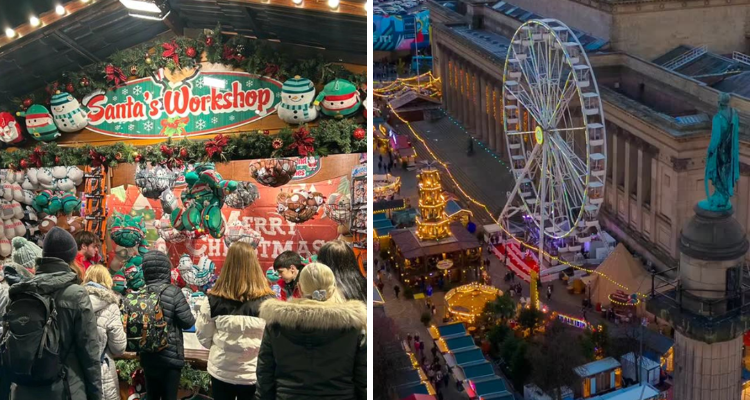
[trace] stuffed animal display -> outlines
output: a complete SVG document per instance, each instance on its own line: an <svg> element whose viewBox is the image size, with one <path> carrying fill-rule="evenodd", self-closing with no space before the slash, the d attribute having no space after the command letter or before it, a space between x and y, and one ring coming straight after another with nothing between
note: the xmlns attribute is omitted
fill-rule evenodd
<svg viewBox="0 0 750 400"><path fill-rule="evenodd" d="M191 236L191 232L185 231L178 231L172 227L169 214L165 212L160 220L156 220L154 223L160 238L164 240L167 243L179 243L183 242Z"/></svg>
<svg viewBox="0 0 750 400"><path fill-rule="evenodd" d="M181 256L178 265L178 270L181 277L187 285L196 286L200 287L209 284L210 281L215 269L215 264L206 256L201 257L197 264L193 264L192 259L189 255L185 254Z"/></svg>
<svg viewBox="0 0 750 400"><path fill-rule="evenodd" d="M80 104L77 99L67 92L59 92L50 99L50 105L55 124L60 131L65 132L76 132L81 130L87 126L89 121L87 112Z"/></svg>
<svg viewBox="0 0 750 400"><path fill-rule="evenodd" d="M318 95L315 101L315 105L320 106L322 114L339 119L352 115L359 109L361 102L359 92L354 84L344 79L336 79L325 85L324 89Z"/></svg>
<svg viewBox="0 0 750 400"><path fill-rule="evenodd" d="M246 225L239 221L236 221L228 225L224 237L225 245L228 247L235 242L244 242L250 244L256 250L258 246L263 240L263 238L259 232L252 229Z"/></svg>
<svg viewBox="0 0 750 400"><path fill-rule="evenodd" d="M148 250L148 242L145 237L145 223L141 216L132 216L115 212L110 223L110 236L117 245L127 248L137 248L137 254L131 256L126 260L122 271L126 279L128 288L135 290L140 289L145 283L141 266L142 261L142 257Z"/></svg>
<svg viewBox="0 0 750 400"><path fill-rule="evenodd" d="M278 115L281 120L291 124L301 124L315 120L318 115L318 111L313 105L315 98L315 86L311 80L298 76L284 82L282 87L281 98L281 103L278 109Z"/></svg>
<svg viewBox="0 0 750 400"><path fill-rule="evenodd" d="M296 173L297 167L297 162L293 159L263 159L250 164L250 172L252 177L259 183L265 186L278 187L290 182Z"/></svg>
<svg viewBox="0 0 750 400"><path fill-rule="evenodd" d="M327 199L324 210L324 215L326 216L340 225L347 225L350 223L351 215L351 206L350 195L348 194L333 193Z"/></svg>
<svg viewBox="0 0 750 400"><path fill-rule="evenodd" d="M140 189L143 196L150 199L159 199L164 191L173 188L176 180L176 173L166 167L158 165L150 168L140 163L138 163L135 179L136 186Z"/></svg>
<svg viewBox="0 0 750 400"><path fill-rule="evenodd" d="M33 104L24 112L17 113L17 115L26 118L26 128L33 139L40 141L52 141L61 136L54 122L53 117L45 107L37 104Z"/></svg>
<svg viewBox="0 0 750 400"><path fill-rule="evenodd" d="M256 185L250 182L238 182L237 189L225 197L225 203L228 207L236 209L243 209L251 205L260 198L260 194Z"/></svg>
<svg viewBox="0 0 750 400"><path fill-rule="evenodd" d="M185 172L185 180L188 187L182 192L181 197L183 208L174 209L171 214L171 222L173 227L180 231L191 231L206 232L215 238L220 238L224 235L225 225L221 212L221 208L224 204L225 196L235 191L238 186L237 181L224 180L214 168L214 163L195 164L193 171Z"/></svg>
<svg viewBox="0 0 750 400"><path fill-rule="evenodd" d="M325 197L320 192L311 192L303 190L298 190L292 193L280 192L277 196L277 212L284 217L287 221L295 223L303 223L313 218L317 213L319 209L325 202Z"/></svg>
<svg viewBox="0 0 750 400"><path fill-rule="evenodd" d="M22 126L18 124L14 116L7 112L0 112L0 142L1 142L8 146L16 146L22 143L24 140L22 133Z"/></svg>

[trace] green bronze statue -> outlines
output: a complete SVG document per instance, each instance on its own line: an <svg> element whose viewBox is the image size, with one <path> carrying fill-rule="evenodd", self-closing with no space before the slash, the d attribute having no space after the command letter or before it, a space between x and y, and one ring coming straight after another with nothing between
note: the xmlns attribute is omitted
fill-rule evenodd
<svg viewBox="0 0 750 400"><path fill-rule="evenodd" d="M729 94L721 93L719 97L719 109L712 122L712 132L706 160L705 175L705 189L707 198L698 204L703 210L720 212L731 210L732 206L730 200L734 194L735 186L740 177L739 170L739 119L736 110L729 107ZM714 194L710 193L709 181L713 182Z"/></svg>

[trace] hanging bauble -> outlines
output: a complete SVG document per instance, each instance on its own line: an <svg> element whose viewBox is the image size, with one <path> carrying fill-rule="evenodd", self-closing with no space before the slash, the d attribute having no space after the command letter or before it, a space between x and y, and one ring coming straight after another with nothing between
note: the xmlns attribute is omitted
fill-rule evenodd
<svg viewBox="0 0 750 400"><path fill-rule="evenodd" d="M80 86L84 87L88 87L90 83L89 79L86 77L82 77L79 83L80 83Z"/></svg>
<svg viewBox="0 0 750 400"><path fill-rule="evenodd" d="M72 83L68 83L65 88L65 90L69 93L73 93L75 88L74 89L74 85Z"/></svg>
<svg viewBox="0 0 750 400"><path fill-rule="evenodd" d="M187 149L183 148L182 147L179 154L181 159L186 160L189 156Z"/></svg>
<svg viewBox="0 0 750 400"><path fill-rule="evenodd" d="M143 160L143 156L141 154L137 154L137 152L134 157L134 161L138 163L141 163Z"/></svg>
<svg viewBox="0 0 750 400"><path fill-rule="evenodd" d="M152 63L152 59L147 55L145 58L145 62L148 66L149 65Z"/></svg>
<svg viewBox="0 0 750 400"><path fill-rule="evenodd" d="M215 42L214 38L209 36L209 37L206 38L205 41L206 46L211 47L213 46Z"/></svg>
<svg viewBox="0 0 750 400"><path fill-rule="evenodd" d="M274 149L280 149L282 146L283 148L283 140L279 138L277 138L273 140L272 145Z"/></svg>
<svg viewBox="0 0 750 400"><path fill-rule="evenodd" d="M31 98L27 98L23 100L23 105L24 109L28 109L33 104L33 100Z"/></svg>
<svg viewBox="0 0 750 400"><path fill-rule="evenodd" d="M193 47L188 47L186 50L186 55L191 58L194 58L197 54L197 52L195 48Z"/></svg>
<svg viewBox="0 0 750 400"><path fill-rule="evenodd" d="M130 68L130 74L134 76L137 75L138 69L136 65L132 65Z"/></svg>
<svg viewBox="0 0 750 400"><path fill-rule="evenodd" d="M333 193L329 197L324 208L325 215L340 225L348 225L351 221L351 206L350 195L348 194Z"/></svg>
<svg viewBox="0 0 750 400"><path fill-rule="evenodd" d="M261 159L250 164L250 172L252 177L259 183L266 186L275 187L281 186L292 180L296 172L297 164L295 159Z"/></svg>
<svg viewBox="0 0 750 400"><path fill-rule="evenodd" d="M176 174L169 169L160 165L158 165L150 169L146 166L138 163L135 179L136 186L140 189L143 196L150 199L158 199L164 191L173 187L176 180Z"/></svg>
<svg viewBox="0 0 750 400"><path fill-rule="evenodd" d="M225 203L228 207L236 209L243 209L253 204L260 196L257 186L250 182L238 182L238 186L235 192L231 193L225 197Z"/></svg>
<svg viewBox="0 0 750 400"><path fill-rule="evenodd" d="M55 156L55 164L60 164L61 160L59 156Z"/></svg>
<svg viewBox="0 0 750 400"><path fill-rule="evenodd" d="M28 168L29 164L27 160L26 159L22 159L20 162L20 167L24 169Z"/></svg>
<svg viewBox="0 0 750 400"><path fill-rule="evenodd" d="M263 133L265 135L270 135L270 130L264 130Z"/></svg>
<svg viewBox="0 0 750 400"><path fill-rule="evenodd" d="M281 191L277 197L277 212L284 217L287 221L295 223L303 223L313 218L317 213L319 209L325 202L325 197L320 192L310 192L303 190L298 190L292 193L285 192Z"/></svg>
<svg viewBox="0 0 750 400"><path fill-rule="evenodd" d="M353 137L357 140L361 140L365 138L366 133L365 129L359 127L355 129L353 133Z"/></svg>

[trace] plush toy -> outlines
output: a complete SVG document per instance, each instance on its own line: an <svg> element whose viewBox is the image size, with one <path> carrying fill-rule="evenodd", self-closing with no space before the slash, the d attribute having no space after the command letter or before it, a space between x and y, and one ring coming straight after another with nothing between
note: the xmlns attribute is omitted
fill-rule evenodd
<svg viewBox="0 0 750 400"><path fill-rule="evenodd" d="M315 102L315 106L320 106L321 111L324 115L340 119L355 113L361 104L359 93L355 85L348 81L343 79L337 79L328 83L318 95Z"/></svg>
<svg viewBox="0 0 750 400"><path fill-rule="evenodd" d="M319 209L324 203L325 199L321 192L310 192L302 190L298 190L290 194L282 191L277 196L277 212L284 217L287 221L295 223L303 223L313 218L317 213Z"/></svg>
<svg viewBox="0 0 750 400"><path fill-rule="evenodd" d="M208 284L215 269L214 263L206 256L201 257L201 258L197 264L193 264L191 257L186 254L180 257L178 268L180 275L187 285L196 286L200 287Z"/></svg>
<svg viewBox="0 0 750 400"><path fill-rule="evenodd" d="M278 272L271 265L266 272L266 276L271 286L271 288L275 293L277 299L282 299L281 291L281 287L278 283L280 276Z"/></svg>
<svg viewBox="0 0 750 400"><path fill-rule="evenodd" d="M174 186L176 179L176 174L166 167L160 166L156 166L150 169L144 165L138 164L135 179L136 186L140 189L143 196L152 199L159 199L161 194L166 190L170 189Z"/></svg>
<svg viewBox="0 0 750 400"><path fill-rule="evenodd" d="M291 124L300 124L312 121L317 118L317 110L312 104L315 100L315 85L308 79L302 78L298 75L292 78L283 83L281 95L281 103L278 109L278 115L281 120Z"/></svg>
<svg viewBox="0 0 750 400"><path fill-rule="evenodd" d="M123 247L130 248L139 247L139 253L145 254L148 244L145 240L145 224L141 216L132 216L115 212L111 224L110 235L115 244ZM141 252L140 247L145 247Z"/></svg>
<svg viewBox="0 0 750 400"><path fill-rule="evenodd" d="M187 282L194 282L195 278L194 279L195 272L193 268L193 262L191 257L187 254L183 254L179 259L177 268L180 276L186 284L190 284Z"/></svg>
<svg viewBox="0 0 750 400"><path fill-rule="evenodd" d="M87 112L81 106L77 99L67 92L60 92L51 97L50 105L54 121L59 130L63 132L76 132L81 130L87 126L89 122Z"/></svg>
<svg viewBox="0 0 750 400"><path fill-rule="evenodd" d="M179 271L178 267L176 267L171 269L171 283L181 288L185 288L186 284L184 280L182 278Z"/></svg>
<svg viewBox="0 0 750 400"><path fill-rule="evenodd" d="M238 182L237 190L226 196L225 203L228 207L236 209L243 209L253 204L260 196L257 186L250 182Z"/></svg>
<svg viewBox="0 0 750 400"><path fill-rule="evenodd" d="M185 173L185 182L189 187L181 193L183 208L174 209L171 214L171 223L176 230L206 232L215 238L221 238L224 233L224 221L221 212L221 208L224 204L225 196L235 191L238 185L236 181L228 181L223 179L219 173L215 171L213 163L195 164L194 169Z"/></svg>
<svg viewBox="0 0 750 400"><path fill-rule="evenodd" d="M224 237L225 244L228 248L235 242L244 242L250 244L255 250L263 239L260 233L252 229L248 226L239 221L236 221L229 225L228 224Z"/></svg>
<svg viewBox="0 0 750 400"><path fill-rule="evenodd" d="M37 104L34 104L24 112L17 113L18 116L25 117L27 130L34 139L40 141L52 141L61 136L53 121L53 117L45 107Z"/></svg>
<svg viewBox="0 0 750 400"><path fill-rule="evenodd" d="M40 222L38 226L41 233L46 235L50 230L56 226L57 226L57 220L56 216L52 215L47 215L47 216L43 218Z"/></svg>
<svg viewBox="0 0 750 400"><path fill-rule="evenodd" d="M348 194L333 193L329 197L324 208L324 215L328 217L340 225L348 225L351 221L351 206L350 195Z"/></svg>
<svg viewBox="0 0 750 400"><path fill-rule="evenodd" d="M169 214L164 213L160 220L155 221L154 224L161 239L168 243L179 243L183 242L188 238L187 236L188 232L184 231L180 231L172 227L170 220Z"/></svg>
<svg viewBox="0 0 750 400"><path fill-rule="evenodd" d="M178 206L178 201L171 189L165 189L161 194L159 198L162 207L163 213L169 214L175 210Z"/></svg>
<svg viewBox="0 0 750 400"><path fill-rule="evenodd" d="M112 275L113 285L112 289L118 293L123 294L127 288L127 279L125 276L124 267L116 272Z"/></svg>
<svg viewBox="0 0 750 400"><path fill-rule="evenodd" d="M7 112L0 112L0 142L1 142L8 146L17 146L23 142L22 128L11 114Z"/></svg>
<svg viewBox="0 0 750 400"><path fill-rule="evenodd" d="M263 160L258 160L250 164L250 172L252 177L259 183L266 186L274 187L278 187L290 182L296 173L297 167L296 159L265 159Z"/></svg>

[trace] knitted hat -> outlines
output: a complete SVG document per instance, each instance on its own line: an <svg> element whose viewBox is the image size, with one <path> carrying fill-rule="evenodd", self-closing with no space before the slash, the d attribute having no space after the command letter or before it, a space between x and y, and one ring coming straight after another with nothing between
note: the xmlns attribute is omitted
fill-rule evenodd
<svg viewBox="0 0 750 400"><path fill-rule="evenodd" d="M7 262L2 266L4 275L4 279L11 285L17 283L26 281L33 278L34 274L25 268L13 262L9 262L5 261Z"/></svg>
<svg viewBox="0 0 750 400"><path fill-rule="evenodd" d="M53 227L46 235L44 239L42 255L44 257L55 257L61 259L67 263L71 263L76 257L78 250L77 243L71 234L67 231L58 227Z"/></svg>
<svg viewBox="0 0 750 400"><path fill-rule="evenodd" d="M308 79L297 76L284 82L282 88L282 92L285 94L302 94L307 93L314 90L314 84Z"/></svg>
<svg viewBox="0 0 750 400"><path fill-rule="evenodd" d="M13 249L12 256L13 261L30 271L35 271L36 259L42 256L42 249L34 243L27 240L23 237L14 237L12 240Z"/></svg>

